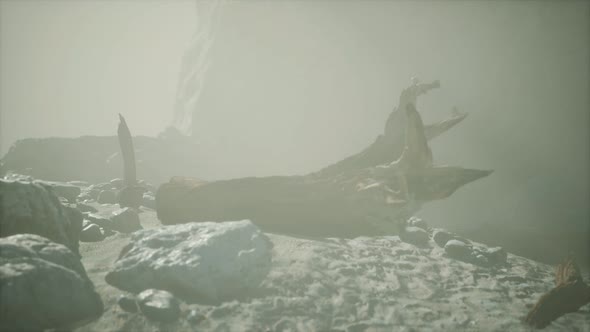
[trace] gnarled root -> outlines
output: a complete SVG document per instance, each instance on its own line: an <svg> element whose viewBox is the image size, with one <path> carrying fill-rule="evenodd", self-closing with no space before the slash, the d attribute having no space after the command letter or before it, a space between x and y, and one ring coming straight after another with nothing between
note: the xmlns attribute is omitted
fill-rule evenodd
<svg viewBox="0 0 590 332"><path fill-rule="evenodd" d="M567 313L575 312L581 307L590 302L590 286L584 283L579 270L573 259L569 258L558 266L556 272L556 287L541 297L535 306L534 306L525 319L526 323L536 328L543 328L547 326L556 319Z"/></svg>

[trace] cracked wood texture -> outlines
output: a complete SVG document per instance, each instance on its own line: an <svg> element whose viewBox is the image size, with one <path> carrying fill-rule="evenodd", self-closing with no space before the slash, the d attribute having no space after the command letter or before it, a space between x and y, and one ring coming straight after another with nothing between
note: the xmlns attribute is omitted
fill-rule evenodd
<svg viewBox="0 0 590 332"><path fill-rule="evenodd" d="M590 302L590 286L584 283L579 269L571 257L558 266L556 270L556 287L551 290L542 296L525 318L525 322L531 326L537 328L543 328L549 325L553 321L565 314L575 312L580 308Z"/></svg>

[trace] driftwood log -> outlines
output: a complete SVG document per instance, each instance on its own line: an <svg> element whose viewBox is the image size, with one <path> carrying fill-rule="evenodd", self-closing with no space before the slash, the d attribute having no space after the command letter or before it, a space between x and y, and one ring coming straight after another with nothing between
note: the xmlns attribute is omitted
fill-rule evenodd
<svg viewBox="0 0 590 332"><path fill-rule="evenodd" d="M307 237L324 236L352 237L362 235L394 234L398 232L397 220L404 220L417 211L424 202L446 198L463 185L489 175L491 171L432 165L432 156L426 140L436 137L463 120L465 115L453 115L449 120L425 127L413 103L404 103L404 109L398 108L393 112L403 112L405 123L405 135L381 135L371 146L359 153L314 173L302 176L255 177L209 182L183 177L173 177L170 182L161 185L156 194L156 206L158 217L163 224L171 224L191 222L249 219L266 231Z"/></svg>
<svg viewBox="0 0 590 332"><path fill-rule="evenodd" d="M525 319L526 323L535 328L543 328L547 326L556 319L568 313L576 312L583 306L590 303L590 286L584 283L580 271L573 258L571 257L557 266L555 279L556 287L543 295L529 313Z"/></svg>

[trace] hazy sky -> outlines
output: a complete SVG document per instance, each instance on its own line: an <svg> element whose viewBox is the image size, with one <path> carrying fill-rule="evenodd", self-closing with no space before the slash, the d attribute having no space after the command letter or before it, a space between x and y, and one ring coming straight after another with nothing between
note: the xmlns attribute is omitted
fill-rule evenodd
<svg viewBox="0 0 590 332"><path fill-rule="evenodd" d="M221 9L210 60L211 64L195 116L194 137L216 153L207 176L216 178L253 175L298 174L312 171L365 148L383 130L385 119L412 75L426 81L440 78L442 88L419 100L418 108L427 123L443 119L454 105L471 114L466 121L432 143L435 162L496 170L492 176L462 189L448 200L432 204L423 214L430 218L458 219L465 228L497 224L524 227L540 225L562 230L588 223L590 151L589 120L590 45L590 1L286 1L229 1ZM134 134L156 135L171 121L181 58L193 33L195 20L194 3L179 1L28 1L0 1L0 73L1 149L5 152L15 139L29 137L95 135L114 135L119 111L125 115Z"/></svg>
<svg viewBox="0 0 590 332"><path fill-rule="evenodd" d="M1 1L0 32L0 109L2 113L1 146L3 153L15 139L30 137L96 135L113 135L118 122L117 113L126 114L136 133L155 135L172 119L172 107L181 58L193 29L194 6L191 2L165 1Z"/></svg>

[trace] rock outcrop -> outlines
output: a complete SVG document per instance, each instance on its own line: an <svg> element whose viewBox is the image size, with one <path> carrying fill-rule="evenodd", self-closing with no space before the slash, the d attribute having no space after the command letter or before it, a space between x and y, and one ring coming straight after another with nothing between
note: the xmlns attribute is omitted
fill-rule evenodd
<svg viewBox="0 0 590 332"><path fill-rule="evenodd" d="M0 331L39 331L47 329L72 329L96 319L102 315L103 309L103 304L86 274L85 270L78 257L70 250L64 246L37 235L29 234L21 234L0 239L0 318Z"/></svg>
<svg viewBox="0 0 590 332"><path fill-rule="evenodd" d="M12 235L28 233L39 235L66 246L78 255L78 241L82 226L83 214L76 209L62 205L57 197L52 191L42 184L35 182L14 181L0 180L0 236L4 237Z"/></svg>
<svg viewBox="0 0 590 332"><path fill-rule="evenodd" d="M120 289L136 293L152 288L169 291L183 300L194 302L214 302L236 298L258 286L270 269L272 243L251 221L244 221L217 223L212 222L198 223L191 223L175 226L167 226L135 232L131 237L131 241L122 251L112 270L104 277L108 283Z"/></svg>

